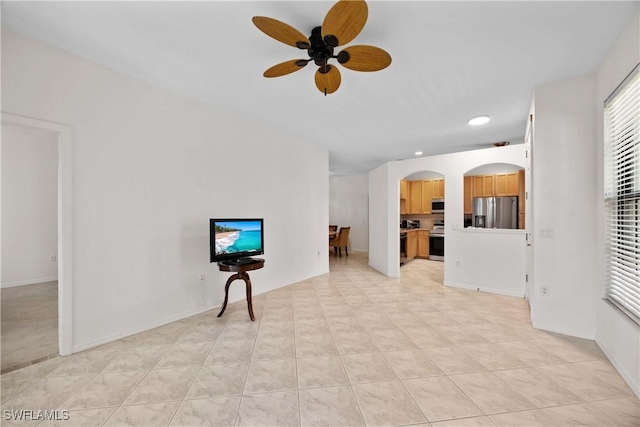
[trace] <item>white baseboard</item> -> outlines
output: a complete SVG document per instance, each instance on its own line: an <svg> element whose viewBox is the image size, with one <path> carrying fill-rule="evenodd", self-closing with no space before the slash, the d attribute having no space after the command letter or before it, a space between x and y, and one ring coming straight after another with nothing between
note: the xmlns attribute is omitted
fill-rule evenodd
<svg viewBox="0 0 640 427"><path fill-rule="evenodd" d="M595 340L595 337L594 333L587 333L583 331L572 329L563 329L556 326L543 323L532 320L532 326L537 329L569 336L584 339L591 340Z"/></svg>
<svg viewBox="0 0 640 427"><path fill-rule="evenodd" d="M619 365L608 350L600 343L597 340L596 343L603 352L609 361L614 367L629 386L636 396L640 399L640 385L623 367Z"/></svg>
<svg viewBox="0 0 640 427"><path fill-rule="evenodd" d="M473 290L475 291L479 290L485 292L496 294L521 298L524 298L524 291L520 292L514 291L510 291L499 289L489 288L485 287L463 284L451 282L444 282L444 286Z"/></svg>
<svg viewBox="0 0 640 427"><path fill-rule="evenodd" d="M130 336L163 326L171 323L195 316L204 312L221 307L222 302L220 301L210 306L200 308L176 315L138 327L119 333L113 334L91 342L75 345L73 347L73 353L80 352ZM233 302L230 300L229 304Z"/></svg>
<svg viewBox="0 0 640 427"><path fill-rule="evenodd" d="M142 326L118 333L109 335L91 342L73 345L73 353L80 352L130 336L137 334L194 316L198 315L207 311L221 308L223 301L217 301L211 305L192 310L157 321L148 323ZM260 293L252 294L252 298L279 288L291 285L279 285L273 286L263 289ZM246 299L244 295L237 298L233 298L228 301L228 305ZM319 276L313 276L308 279L310 279Z"/></svg>
<svg viewBox="0 0 640 427"><path fill-rule="evenodd" d="M59 277L55 276L50 278L30 279L28 280L9 283L3 283L0 287L1 288L7 288L28 285L42 283L53 281L57 281Z"/></svg>

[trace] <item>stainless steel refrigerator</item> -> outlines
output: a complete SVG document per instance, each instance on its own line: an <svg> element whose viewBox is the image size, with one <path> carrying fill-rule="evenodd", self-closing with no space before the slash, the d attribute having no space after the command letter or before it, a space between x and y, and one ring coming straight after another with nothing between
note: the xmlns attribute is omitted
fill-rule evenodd
<svg viewBox="0 0 640 427"><path fill-rule="evenodd" d="M518 229L518 197L486 197L484 198L473 198L473 207L472 226L480 228Z"/></svg>

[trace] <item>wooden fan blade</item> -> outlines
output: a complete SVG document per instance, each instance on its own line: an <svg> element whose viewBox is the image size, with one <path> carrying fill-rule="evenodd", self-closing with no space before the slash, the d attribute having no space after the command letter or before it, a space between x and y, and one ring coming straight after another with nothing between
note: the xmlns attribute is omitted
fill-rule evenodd
<svg viewBox="0 0 640 427"><path fill-rule="evenodd" d="M384 50L374 46L364 45L355 45L344 49L349 55L349 60L341 64L346 68L357 71L369 72L381 70L389 66L392 60L390 55Z"/></svg>
<svg viewBox="0 0 640 427"><path fill-rule="evenodd" d="M271 67L264 72L263 76L268 78L277 77L289 74L299 70L306 66L306 61L302 60L293 60L284 62ZM304 61L304 65L298 65L303 63Z"/></svg>
<svg viewBox="0 0 640 427"><path fill-rule="evenodd" d="M269 36L283 43L291 46L305 49L309 47L310 45L308 37L303 34L299 31L287 24L272 18L259 16L254 16L252 20L256 27ZM300 43L306 44L303 47Z"/></svg>
<svg viewBox="0 0 640 427"><path fill-rule="evenodd" d="M362 30L367 20L368 14L368 8L365 0L340 0L330 9L325 18L321 28L323 38L329 35L333 36L337 38L337 42L333 43L327 43L337 46L345 45L355 38Z"/></svg>
<svg viewBox="0 0 640 427"><path fill-rule="evenodd" d="M337 67L330 65L326 65L328 70L325 74L320 71L324 68L320 67L316 72L315 77L315 82L317 87L322 93L326 94L330 94L335 92L339 88L341 81L341 76L339 71Z"/></svg>

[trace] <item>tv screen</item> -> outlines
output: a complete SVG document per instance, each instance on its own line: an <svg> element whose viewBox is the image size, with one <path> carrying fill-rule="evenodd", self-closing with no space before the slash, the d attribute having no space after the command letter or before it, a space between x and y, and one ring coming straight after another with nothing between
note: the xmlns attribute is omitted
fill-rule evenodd
<svg viewBox="0 0 640 427"><path fill-rule="evenodd" d="M214 262L244 258L264 254L263 239L263 219L210 219L210 262Z"/></svg>

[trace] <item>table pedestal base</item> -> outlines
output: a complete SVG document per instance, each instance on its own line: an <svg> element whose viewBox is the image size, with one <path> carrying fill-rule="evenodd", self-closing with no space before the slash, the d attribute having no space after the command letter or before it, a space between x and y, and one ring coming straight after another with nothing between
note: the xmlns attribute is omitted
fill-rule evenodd
<svg viewBox="0 0 640 427"><path fill-rule="evenodd" d="M248 273L244 272L240 272L231 276L227 281L225 287L225 297L223 305L221 310L217 317L221 317L225 310L228 302L228 298L229 288L232 282L238 279L244 280L246 287L246 296L248 307L249 314L252 321L256 320L252 308L252 294L251 281Z"/></svg>
<svg viewBox="0 0 640 427"><path fill-rule="evenodd" d="M223 305L221 310L217 317L221 317L227 306L229 294L229 288L232 282L236 280L242 280L245 282L246 290L246 296L249 314L252 321L256 320L255 319L252 306L252 294L251 281L247 271L261 269L265 263L264 259L250 258L248 263L241 263L229 261L226 262L222 261L218 263L220 271L227 272L235 272L227 281L225 287L225 296Z"/></svg>

